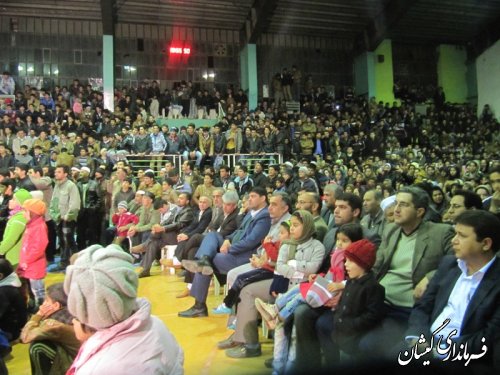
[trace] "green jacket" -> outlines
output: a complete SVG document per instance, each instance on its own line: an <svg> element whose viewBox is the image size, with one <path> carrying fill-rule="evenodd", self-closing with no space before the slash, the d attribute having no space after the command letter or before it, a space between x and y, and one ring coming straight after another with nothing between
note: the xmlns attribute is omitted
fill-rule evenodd
<svg viewBox="0 0 500 375"><path fill-rule="evenodd" d="M12 264L14 268L18 266L22 242L22 238L24 233L27 222L24 216L22 210L13 215L7 222L6 227L3 238L0 244L0 255L5 256L8 261Z"/></svg>
<svg viewBox="0 0 500 375"><path fill-rule="evenodd" d="M156 210L152 206L149 208L142 207L137 214L140 214L138 226L137 224L136 228L137 232L143 232L150 231L153 225L160 223L160 211Z"/></svg>
<svg viewBox="0 0 500 375"><path fill-rule="evenodd" d="M70 180L66 180L65 182L57 183L54 188L52 197L49 208L50 216L58 224L61 220L68 221L76 221L81 205L81 199L79 190L75 183Z"/></svg>

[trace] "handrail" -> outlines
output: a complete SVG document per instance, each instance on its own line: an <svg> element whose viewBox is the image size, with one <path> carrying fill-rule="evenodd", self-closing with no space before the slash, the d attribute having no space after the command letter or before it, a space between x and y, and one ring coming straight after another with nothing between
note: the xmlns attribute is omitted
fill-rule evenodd
<svg viewBox="0 0 500 375"><path fill-rule="evenodd" d="M283 161L282 154L276 153L267 153L263 154L222 154L224 165L227 165L232 168L239 163L245 163L249 168L249 170L253 170L253 164L258 161L267 162L265 161L281 164ZM174 165L178 170L180 175L182 172L183 155L179 154L166 154L162 155L161 162L153 158L160 155L140 155L128 154L124 155L127 160L132 166L133 169L140 167L150 168L151 164L162 163L168 160L172 161ZM160 171L154 171L157 173Z"/></svg>

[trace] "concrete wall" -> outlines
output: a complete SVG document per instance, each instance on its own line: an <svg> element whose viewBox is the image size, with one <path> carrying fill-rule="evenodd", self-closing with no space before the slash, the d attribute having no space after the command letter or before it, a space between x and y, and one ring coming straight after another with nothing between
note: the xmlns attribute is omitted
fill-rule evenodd
<svg viewBox="0 0 500 375"><path fill-rule="evenodd" d="M467 101L468 94L467 79L467 67L466 63L467 55L464 47L452 45L441 45L437 47L438 59L437 65L438 85L442 87L446 97L446 101L453 103L463 103Z"/></svg>
<svg viewBox="0 0 500 375"><path fill-rule="evenodd" d="M476 60L478 95L478 114L480 114L484 105L488 103L494 112L497 119L500 117L500 40L480 55Z"/></svg>

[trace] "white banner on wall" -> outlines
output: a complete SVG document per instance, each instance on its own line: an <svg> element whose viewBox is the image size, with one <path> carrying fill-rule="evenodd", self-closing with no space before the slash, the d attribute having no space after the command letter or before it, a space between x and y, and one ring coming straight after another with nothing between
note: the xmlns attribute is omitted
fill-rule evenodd
<svg viewBox="0 0 500 375"><path fill-rule="evenodd" d="M88 78L88 82L91 86L93 90L100 91L104 90L103 89L103 78L96 78L90 77L92 78Z"/></svg>

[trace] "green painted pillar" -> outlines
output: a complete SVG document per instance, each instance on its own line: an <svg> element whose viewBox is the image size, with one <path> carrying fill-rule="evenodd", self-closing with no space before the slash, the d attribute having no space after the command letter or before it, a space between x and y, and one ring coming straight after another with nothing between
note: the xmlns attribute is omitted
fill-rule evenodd
<svg viewBox="0 0 500 375"><path fill-rule="evenodd" d="M373 52L364 52L356 57L354 61L354 80L355 96L365 95L369 100L371 97L375 97L375 60Z"/></svg>
<svg viewBox="0 0 500 375"><path fill-rule="evenodd" d="M103 60L103 83L104 109L107 109L112 112L114 111L114 37L111 35L103 35L103 50L102 54Z"/></svg>
<svg viewBox="0 0 500 375"><path fill-rule="evenodd" d="M375 96L378 102L379 101L387 102L391 104L395 101L393 89L394 82L392 48L392 40L386 39L378 46L374 52L375 90Z"/></svg>
<svg viewBox="0 0 500 375"><path fill-rule="evenodd" d="M446 97L446 102L457 103L466 103L468 95L467 72L467 55L464 47L452 45L439 45L437 48L438 56L437 69L438 85L442 87Z"/></svg>
<svg viewBox="0 0 500 375"><path fill-rule="evenodd" d="M258 92L257 69L256 46L255 44L248 44L240 51L240 73L241 87L247 94L249 102L249 109L252 110L256 108L258 99Z"/></svg>

